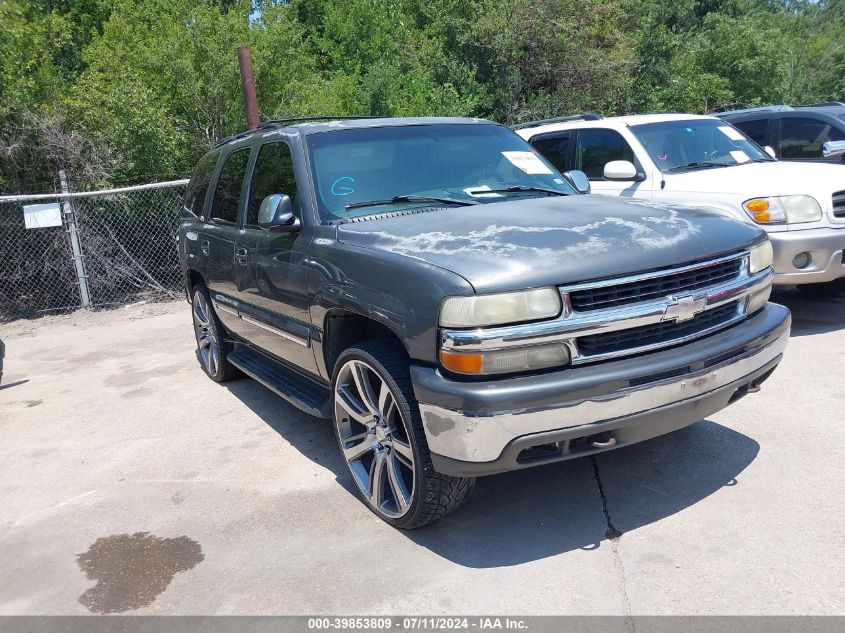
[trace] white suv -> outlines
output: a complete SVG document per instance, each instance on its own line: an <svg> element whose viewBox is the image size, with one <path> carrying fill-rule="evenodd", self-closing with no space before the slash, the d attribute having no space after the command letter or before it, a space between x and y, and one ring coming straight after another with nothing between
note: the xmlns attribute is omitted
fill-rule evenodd
<svg viewBox="0 0 845 633"><path fill-rule="evenodd" d="M594 193L689 205L728 213L745 222L762 226L768 233L774 249L775 285L796 285L807 294L818 297L831 296L845 291L845 166L829 164L803 164L777 161L730 124L714 117L678 114L650 114L605 118L590 114L519 125L515 130L562 172L579 170L586 174Z"/></svg>

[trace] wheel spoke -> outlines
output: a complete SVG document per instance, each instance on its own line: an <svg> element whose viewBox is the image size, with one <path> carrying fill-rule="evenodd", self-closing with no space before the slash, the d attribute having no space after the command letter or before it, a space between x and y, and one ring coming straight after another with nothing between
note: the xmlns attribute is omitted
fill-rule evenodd
<svg viewBox="0 0 845 633"><path fill-rule="evenodd" d="M217 373L217 369L219 364L219 347L216 345L210 345L209 362L209 372L213 375Z"/></svg>
<svg viewBox="0 0 845 633"><path fill-rule="evenodd" d="M204 295L200 294L199 293L197 302L198 316L199 319L203 325L207 325L210 320L208 315L209 313L208 306Z"/></svg>
<svg viewBox="0 0 845 633"><path fill-rule="evenodd" d="M381 381L378 399L378 411L381 416L386 419L388 418L388 410L392 408L393 403L393 399L388 386L385 381Z"/></svg>
<svg viewBox="0 0 845 633"><path fill-rule="evenodd" d="M410 504L410 495L405 488L397 461L393 456L388 456L387 461L387 472L391 490L399 510L404 513L408 508Z"/></svg>
<svg viewBox="0 0 845 633"><path fill-rule="evenodd" d="M360 434L343 440L344 445L356 438L361 438L360 442L352 446L348 446L343 449L344 457L350 462L358 460L368 452L372 451L377 444L377 440L374 436L367 434Z"/></svg>
<svg viewBox="0 0 845 633"><path fill-rule="evenodd" d="M390 423L393 414L397 409L395 400L391 394L388 405L387 404L387 409L383 414L383 418Z"/></svg>
<svg viewBox="0 0 845 633"><path fill-rule="evenodd" d="M350 391L347 385L339 386L336 388L336 403L353 419L358 423L366 425L371 422L372 417L365 405L358 400Z"/></svg>
<svg viewBox="0 0 845 633"><path fill-rule="evenodd" d="M352 371L353 377L360 399L373 416L379 413L375 396L367 376L367 369L365 365L356 362L353 366Z"/></svg>
<svg viewBox="0 0 845 633"><path fill-rule="evenodd" d="M397 457L401 461L412 470L414 462L413 453L411 446L398 439L393 437L390 444L394 451Z"/></svg>
<svg viewBox="0 0 845 633"><path fill-rule="evenodd" d="M383 499L383 479L385 463L386 461L384 452L380 452L375 454L370 470L369 495L371 502L377 507L381 506Z"/></svg>
<svg viewBox="0 0 845 633"><path fill-rule="evenodd" d="M210 341L207 335L202 335L202 337L199 341L199 346L201 350L205 349L210 346Z"/></svg>

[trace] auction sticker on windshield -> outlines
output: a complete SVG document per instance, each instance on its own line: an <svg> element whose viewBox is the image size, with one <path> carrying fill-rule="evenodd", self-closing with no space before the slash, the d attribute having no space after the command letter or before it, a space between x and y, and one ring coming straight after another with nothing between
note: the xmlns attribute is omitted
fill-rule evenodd
<svg viewBox="0 0 845 633"><path fill-rule="evenodd" d="M527 151L503 151L502 153L508 161L509 161L516 167L527 174L544 174L549 175L553 174L552 170L539 159L533 152Z"/></svg>
<svg viewBox="0 0 845 633"><path fill-rule="evenodd" d="M733 128L728 126L719 126L718 129L730 139L734 141L740 141L745 139L742 134Z"/></svg>

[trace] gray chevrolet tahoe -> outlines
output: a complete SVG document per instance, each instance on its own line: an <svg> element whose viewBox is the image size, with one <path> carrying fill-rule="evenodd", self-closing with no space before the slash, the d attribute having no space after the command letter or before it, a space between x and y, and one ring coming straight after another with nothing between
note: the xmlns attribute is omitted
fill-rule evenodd
<svg viewBox="0 0 845 633"><path fill-rule="evenodd" d="M224 141L199 161L188 188L179 233L179 248L202 368L214 382L249 375L310 415L332 420L340 452L361 497L374 513L395 527L414 528L440 518L463 503L477 476L555 462L618 448L684 427L755 391L781 361L791 319L787 309L768 302L773 273L771 246L761 230L713 213L578 193L579 174L560 174L507 127L477 119L423 118L358 120L273 121Z"/></svg>

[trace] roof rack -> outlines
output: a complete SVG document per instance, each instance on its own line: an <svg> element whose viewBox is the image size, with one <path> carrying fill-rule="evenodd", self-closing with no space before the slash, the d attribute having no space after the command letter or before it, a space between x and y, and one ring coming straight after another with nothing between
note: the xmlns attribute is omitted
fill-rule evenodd
<svg viewBox="0 0 845 633"><path fill-rule="evenodd" d="M592 112L582 113L582 114L558 117L527 122L512 126L514 130L540 126L542 125L556 123L582 120L589 121L602 119L601 115Z"/></svg>
<svg viewBox="0 0 845 633"><path fill-rule="evenodd" d="M776 105L764 106L732 110L728 111L711 113L712 116L720 117L728 115L741 114L759 112L774 112L791 111L795 109L788 105L782 104L780 105Z"/></svg>
<svg viewBox="0 0 845 633"><path fill-rule="evenodd" d="M327 115L325 116L289 117L290 118L272 119L261 123L258 129L269 127L278 127L288 125L292 123L332 120L344 120L371 119L388 118L383 115L345 115L335 116Z"/></svg>
<svg viewBox="0 0 845 633"><path fill-rule="evenodd" d="M274 129L292 124L293 123L318 121L339 120L374 119L386 117L379 115L341 115L337 116L327 115L322 116L293 117L277 119L273 119L261 122L258 127L234 134L219 140L214 146L215 148L239 139L247 137L259 131L269 129Z"/></svg>

